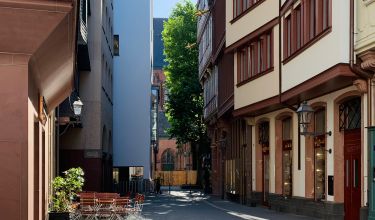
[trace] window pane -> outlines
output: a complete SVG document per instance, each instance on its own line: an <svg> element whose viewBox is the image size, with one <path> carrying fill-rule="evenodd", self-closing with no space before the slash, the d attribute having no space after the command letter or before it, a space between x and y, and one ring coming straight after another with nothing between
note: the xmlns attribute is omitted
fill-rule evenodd
<svg viewBox="0 0 375 220"><path fill-rule="evenodd" d="M286 196L292 196L292 151L290 150L286 150L288 151L283 151L283 194Z"/></svg>
<svg viewBox="0 0 375 220"><path fill-rule="evenodd" d="M267 37L267 62L266 69L270 68L271 66L271 34L268 34Z"/></svg>
<svg viewBox="0 0 375 220"><path fill-rule="evenodd" d="M327 28L328 26L328 0L323 0L323 30Z"/></svg>
<svg viewBox="0 0 375 220"><path fill-rule="evenodd" d="M286 140L291 140L292 138L291 132L292 134L291 127L292 129L291 124L291 118L287 118L282 121L282 134L284 142Z"/></svg>
<svg viewBox="0 0 375 220"><path fill-rule="evenodd" d="M291 55L291 24L290 15L287 19L287 54L288 56Z"/></svg>
<svg viewBox="0 0 375 220"><path fill-rule="evenodd" d="M326 124L325 119L325 110L320 110L315 113L315 132L320 133L324 133L325 131L325 122Z"/></svg>
<svg viewBox="0 0 375 220"><path fill-rule="evenodd" d="M315 199L318 200L324 200L325 198L325 136L321 136L323 137L316 137L314 141L315 143L315 193Z"/></svg>
<svg viewBox="0 0 375 220"><path fill-rule="evenodd" d="M315 7L316 8L315 0L310 0L310 18L309 16L310 22L310 39L312 39L315 35L315 31L316 17L315 15L316 11Z"/></svg>
<svg viewBox="0 0 375 220"><path fill-rule="evenodd" d="M258 41L257 52L257 73L260 73L261 71L261 47L262 49L261 45L261 41Z"/></svg>
<svg viewBox="0 0 375 220"><path fill-rule="evenodd" d="M114 46L113 45L114 52L114 56L119 56L119 35L114 35L114 42L113 40Z"/></svg>
<svg viewBox="0 0 375 220"><path fill-rule="evenodd" d="M356 188L359 186L359 180L360 176L359 178L360 173L359 166L359 160L357 159L356 158L353 162L353 187Z"/></svg>
<svg viewBox="0 0 375 220"><path fill-rule="evenodd" d="M301 20L301 8L299 7L295 9L296 11L296 30L297 40L296 38L297 44L297 48L295 49L299 49L301 46L301 23L302 25Z"/></svg>

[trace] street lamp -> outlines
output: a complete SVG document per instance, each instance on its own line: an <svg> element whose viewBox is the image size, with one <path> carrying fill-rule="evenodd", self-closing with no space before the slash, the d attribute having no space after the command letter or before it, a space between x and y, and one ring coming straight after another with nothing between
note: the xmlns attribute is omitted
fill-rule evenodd
<svg viewBox="0 0 375 220"><path fill-rule="evenodd" d="M311 122L312 116L314 112L314 110L308 105L306 101L303 101L297 110L296 112L297 112L299 120L299 125L300 125L302 130L301 134L305 135L306 134L308 133L308 127Z"/></svg>
<svg viewBox="0 0 375 220"><path fill-rule="evenodd" d="M325 132L308 132L308 128L311 123L312 118L314 111L310 105L305 101L301 103L301 104L297 110L299 125L302 131L300 134L306 136L311 136L315 137L320 135L324 135L325 134L331 136L332 134L332 132L331 131ZM330 149L325 151L330 153L333 151Z"/></svg>
<svg viewBox="0 0 375 220"><path fill-rule="evenodd" d="M74 113L76 116L80 116L82 111L83 105L84 105L78 96L78 100L77 100L73 103L73 107Z"/></svg>

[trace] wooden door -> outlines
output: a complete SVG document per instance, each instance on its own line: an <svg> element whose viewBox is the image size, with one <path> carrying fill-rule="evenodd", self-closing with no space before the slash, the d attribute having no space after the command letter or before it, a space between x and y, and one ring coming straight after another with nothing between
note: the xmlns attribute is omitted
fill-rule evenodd
<svg viewBox="0 0 375 220"><path fill-rule="evenodd" d="M344 169L345 173L344 176L344 196L345 216L345 220L356 220L360 218L361 196L361 133L360 129L357 129L349 131L345 131L344 138Z"/></svg>

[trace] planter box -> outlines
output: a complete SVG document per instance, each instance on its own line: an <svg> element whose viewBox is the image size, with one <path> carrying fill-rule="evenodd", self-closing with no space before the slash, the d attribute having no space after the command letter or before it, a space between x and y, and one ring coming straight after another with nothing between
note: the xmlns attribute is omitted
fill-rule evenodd
<svg viewBox="0 0 375 220"><path fill-rule="evenodd" d="M70 212L63 213L52 212L48 213L49 215L49 220L70 220L69 213Z"/></svg>

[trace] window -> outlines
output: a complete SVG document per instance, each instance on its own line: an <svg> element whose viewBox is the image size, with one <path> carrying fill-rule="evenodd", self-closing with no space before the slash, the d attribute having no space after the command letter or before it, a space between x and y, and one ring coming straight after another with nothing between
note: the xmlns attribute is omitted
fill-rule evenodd
<svg viewBox="0 0 375 220"><path fill-rule="evenodd" d="M119 56L119 35L114 35L114 42L113 40L114 45L113 48L114 52L114 56Z"/></svg>
<svg viewBox="0 0 375 220"><path fill-rule="evenodd" d="M162 170L165 171L170 171L174 170L174 156L172 150L168 148L168 149L163 152L161 160L162 164Z"/></svg>
<svg viewBox="0 0 375 220"><path fill-rule="evenodd" d="M302 19L301 6L299 6L293 11L295 12L295 16L294 16L296 28L295 34L296 44L295 50L298 50L302 45Z"/></svg>
<svg viewBox="0 0 375 220"><path fill-rule="evenodd" d="M343 103L339 106L339 116L340 120L339 123L340 127L340 131L347 130L357 129L360 128L361 124L361 101L360 97L356 97Z"/></svg>
<svg viewBox="0 0 375 220"><path fill-rule="evenodd" d="M321 200L325 200L326 197L325 192L325 170L326 146L325 142L326 138L325 133L326 127L326 112L324 108L315 112L314 117L315 132L323 135L319 135L314 138L314 194L315 200L319 201Z"/></svg>
<svg viewBox="0 0 375 220"><path fill-rule="evenodd" d="M292 164L293 160L292 155L293 155L292 148L292 121L290 117L285 119L282 122L282 155L282 167L283 189L283 195L286 196L292 196Z"/></svg>
<svg viewBox="0 0 375 220"><path fill-rule="evenodd" d="M233 12L234 18L240 15L246 11L250 8L256 5L256 3L260 2L262 0L233 0Z"/></svg>
<svg viewBox="0 0 375 220"><path fill-rule="evenodd" d="M288 13L288 15L284 16L284 22L283 26L284 36L284 59L289 57L309 43L316 37L327 30L331 27L331 13L330 4L331 0L307 0L302 4L296 5L298 6L293 5ZM303 33L306 33L306 36L304 37Z"/></svg>
<svg viewBox="0 0 375 220"><path fill-rule="evenodd" d="M273 47L272 36L272 32L268 32L255 39L237 51L237 68L238 74L237 82L240 83L244 82L271 69L273 67L272 56Z"/></svg>
<svg viewBox="0 0 375 220"><path fill-rule="evenodd" d="M284 52L286 53L286 57L289 57L291 55L292 51L292 47L291 43L292 39L292 32L291 15L289 15L285 20L285 30L284 34L286 43L284 44L285 46Z"/></svg>

